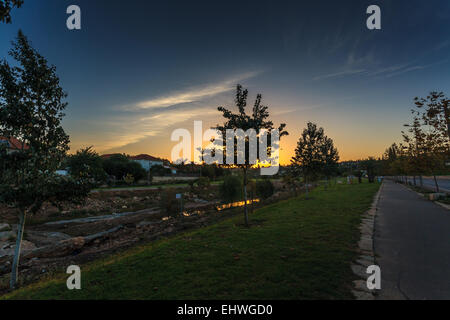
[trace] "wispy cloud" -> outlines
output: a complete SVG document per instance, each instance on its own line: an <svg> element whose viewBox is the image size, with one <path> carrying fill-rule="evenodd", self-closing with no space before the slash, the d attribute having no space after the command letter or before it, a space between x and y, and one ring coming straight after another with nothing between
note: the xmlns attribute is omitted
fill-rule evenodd
<svg viewBox="0 0 450 320"><path fill-rule="evenodd" d="M449 60L444 60L433 63L424 65L416 64L406 64L396 65L392 66L369 73L369 75L376 76L384 76L385 78L389 78L401 75L407 73L415 71L421 70L435 66L441 64L445 63Z"/></svg>
<svg viewBox="0 0 450 320"><path fill-rule="evenodd" d="M211 106L217 106L222 103L224 98L221 94L231 91L238 82L257 76L260 72L251 72L236 76L218 83L190 88L159 96L152 99L142 101L132 104L125 105L117 108L116 113L102 120L104 136L98 137L101 144L96 145L97 149L103 152L113 151L138 142L150 137L165 134L177 125L192 119L203 119L214 116L217 112L217 108L211 108Z"/></svg>
<svg viewBox="0 0 450 320"><path fill-rule="evenodd" d="M139 102L127 107L128 108L137 109L163 108L185 103L191 103L226 92L231 91L238 82L255 77L262 72L249 72L216 84L200 87L190 88L183 91L178 91Z"/></svg>
<svg viewBox="0 0 450 320"><path fill-rule="evenodd" d="M355 75L364 73L367 70L363 69L359 69L355 70L345 70L338 72L326 74L314 77L313 80L316 81L333 78L337 78L351 75Z"/></svg>

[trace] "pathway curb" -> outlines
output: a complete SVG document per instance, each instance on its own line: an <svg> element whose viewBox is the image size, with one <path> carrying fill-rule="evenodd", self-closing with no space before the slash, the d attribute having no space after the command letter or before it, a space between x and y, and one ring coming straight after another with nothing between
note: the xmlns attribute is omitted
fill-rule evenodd
<svg viewBox="0 0 450 320"><path fill-rule="evenodd" d="M358 276L359 280L353 281L353 288L352 292L356 299L357 300L375 300L375 292L367 288L366 282L368 274L366 272L367 267L371 265L375 265L374 244L373 237L374 239L375 220L378 208L378 204L381 197L381 192L384 185L383 181L378 191L375 195L373 201L369 210L365 212L362 216L360 227L361 237L358 245L360 254L357 260L352 264L351 268L354 274Z"/></svg>

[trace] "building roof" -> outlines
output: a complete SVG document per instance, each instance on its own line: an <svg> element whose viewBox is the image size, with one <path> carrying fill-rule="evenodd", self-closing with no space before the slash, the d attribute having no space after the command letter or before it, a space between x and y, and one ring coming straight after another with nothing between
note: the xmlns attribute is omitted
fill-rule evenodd
<svg viewBox="0 0 450 320"><path fill-rule="evenodd" d="M101 155L101 158L106 159L107 159L115 155L119 155L119 153L114 153L112 154L105 154Z"/></svg>
<svg viewBox="0 0 450 320"><path fill-rule="evenodd" d="M23 143L19 140L17 138L11 137L7 138L9 137L0 136L0 141L5 142L9 143L8 144L7 148L15 150L28 150L29 148L29 146L28 145Z"/></svg>
<svg viewBox="0 0 450 320"><path fill-rule="evenodd" d="M144 160L153 161L164 162L164 160L159 158L157 158L147 154L139 154L141 155L131 156L130 159L135 160Z"/></svg>

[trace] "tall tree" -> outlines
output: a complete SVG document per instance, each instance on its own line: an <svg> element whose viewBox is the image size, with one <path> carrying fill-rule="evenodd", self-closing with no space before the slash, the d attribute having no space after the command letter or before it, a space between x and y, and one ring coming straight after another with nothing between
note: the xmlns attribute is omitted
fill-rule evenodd
<svg viewBox="0 0 450 320"><path fill-rule="evenodd" d="M221 106L218 109L226 120L223 125L218 125L214 128L222 133L225 138L227 130L236 130L240 129L245 132L250 129L255 130L256 136L259 140L260 135L263 131L267 132L268 140L270 142L271 133L275 130L273 122L269 120L269 115L268 106L262 105L262 95L258 94L254 103L251 115L246 113L248 90L243 88L239 83L236 89L235 104L239 112L235 113L231 110ZM250 156L249 146L250 142L249 137L246 135L245 140L244 161L240 165L237 160L239 156L238 151L238 139L234 137L234 150L232 151L224 147L226 143L224 140L222 146L217 146L223 148L224 164L227 167L226 160L227 156L232 154L235 160L234 165L242 169L243 175L244 207L245 225L249 226L248 216L247 197L248 171L253 165ZM289 134L284 129L286 125L281 123L278 129L280 138ZM270 153L273 147L278 147L269 144L264 152ZM256 161L263 161L259 156L261 151L256 154Z"/></svg>
<svg viewBox="0 0 450 320"><path fill-rule="evenodd" d="M450 139L450 99L443 92L439 92L433 91L425 98L420 98L416 97L414 101L417 109L424 109L421 115L422 115L423 125L429 125L436 129L440 133L442 137L446 136L446 140ZM416 111L412 110L413 114Z"/></svg>
<svg viewBox="0 0 450 320"><path fill-rule="evenodd" d="M0 22L11 23L12 21L10 13L13 7L19 8L21 7L24 1L22 0L0 0Z"/></svg>
<svg viewBox="0 0 450 320"><path fill-rule="evenodd" d="M324 135L324 129L311 122L308 122L299 139L295 151L295 155L292 157L291 162L292 166L299 169L295 172L301 173L304 181L306 192L306 197L308 197L308 182L317 178L322 173L329 174L329 170L336 164L339 158L337 149L334 147L333 140Z"/></svg>
<svg viewBox="0 0 450 320"><path fill-rule="evenodd" d="M408 162L404 163L410 165L405 169L421 175L433 175L437 192L439 192L439 188L436 177L436 174L444 167L445 159L448 154L449 141L446 127L441 120L431 118L425 113L421 113L416 110L411 110L413 117L412 123L404 125L408 128L407 132L402 131L403 139L405 143L405 147L408 158Z"/></svg>
<svg viewBox="0 0 450 320"><path fill-rule="evenodd" d="M9 54L17 63L11 67L5 59L0 64L0 135L9 139L17 139L21 141L19 149L9 153L4 146L0 151L0 202L16 208L19 216L19 221L17 238L11 276L11 289L16 286L21 243L25 224L25 219L28 214L34 214L38 212L44 202L48 201L56 205L65 200L80 201L86 196L90 189L90 184L84 180L60 176L55 172L60 166L69 148L69 138L62 128L61 123L67 103L63 101L67 95L60 86L56 71L54 66L48 66L46 59L35 50L20 30Z"/></svg>
<svg viewBox="0 0 450 320"><path fill-rule="evenodd" d="M334 143L332 139L325 136L322 143L321 151L323 158L323 166L322 170L327 180L327 186L331 177L337 173L338 169L339 154L337 149L334 145Z"/></svg>

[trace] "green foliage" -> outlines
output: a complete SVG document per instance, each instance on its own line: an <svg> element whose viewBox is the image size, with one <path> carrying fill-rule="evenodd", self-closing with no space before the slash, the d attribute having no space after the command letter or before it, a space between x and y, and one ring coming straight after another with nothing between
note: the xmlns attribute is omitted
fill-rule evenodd
<svg viewBox="0 0 450 320"><path fill-rule="evenodd" d="M118 180L122 180L129 174L133 176L135 182L140 180L147 176L145 169L138 163L129 159L126 155L122 154L115 154L106 159L103 162L103 168L106 173L113 176Z"/></svg>
<svg viewBox="0 0 450 320"><path fill-rule="evenodd" d="M220 187L220 193L223 201L228 202L232 202L237 201L242 199L243 186L242 183L242 178L238 176L234 175L230 175L225 177L223 182L221 186Z"/></svg>
<svg viewBox="0 0 450 320"><path fill-rule="evenodd" d="M362 167L366 170L369 182L370 183L374 183L375 181L375 177L377 173L377 168L378 168L376 159L372 157L369 157L369 158L363 161L362 162Z"/></svg>
<svg viewBox="0 0 450 320"><path fill-rule="evenodd" d="M92 183L96 184L101 183L106 181L106 173L103 168L103 159L90 147L88 147L77 151L75 155L70 155L66 161L66 164L69 168L69 172L72 177L77 178L85 178L89 179Z"/></svg>
<svg viewBox="0 0 450 320"><path fill-rule="evenodd" d="M6 60L0 61L0 135L10 141L15 141L16 149L8 151L4 146L0 149L0 202L16 209L19 217L18 234L12 268L10 284L11 289L16 288L21 242L27 214L33 214L39 211L44 202L48 201L60 207L60 203L66 201L76 202L82 200L90 192L91 185L86 178L61 177L55 171L60 168L69 148L69 137L64 131L61 124L65 109L68 104L64 101L66 94L59 84L59 80L54 66L48 66L47 60L32 47L20 30L9 54L17 62L11 67Z"/></svg>
<svg viewBox="0 0 450 320"><path fill-rule="evenodd" d="M20 140L20 149L8 153L3 147L0 153L0 202L27 212L34 213L38 211L44 201L54 201L73 200L84 197L89 190L90 184L83 177L61 177L55 173L60 168L69 148L69 138L62 127L61 123L67 103L63 101L67 95L60 86L55 67L48 65L46 59L33 48L20 30L9 54L18 63L13 67L5 60L0 63L0 135L11 139L16 138ZM71 185L75 189L67 189Z"/></svg>
<svg viewBox="0 0 450 320"><path fill-rule="evenodd" d="M228 300L237 299L272 300L325 299L330 300L353 299L351 282L356 278L351 270L352 262L358 258L359 227L361 215L369 208L379 184L360 184L348 185L342 184L324 193L319 187L312 191L313 199L305 202L301 196L257 209L251 217L259 223L258 227L248 229L240 227L240 218L236 216L207 227L181 233L169 238L152 242L141 247L108 256L83 267L82 281L87 285L81 290L66 290L67 275L62 270L59 275L4 296L5 299L112 299L148 299L153 300L176 299L209 299Z"/></svg>
<svg viewBox="0 0 450 320"><path fill-rule="evenodd" d="M300 188L299 184L300 182L297 174L295 174L295 168L291 166L289 166L286 173L283 175L282 180L285 186L286 186L293 192L296 197L297 193L299 186Z"/></svg>
<svg viewBox="0 0 450 320"><path fill-rule="evenodd" d="M199 178L196 182L198 187L202 189L204 189L210 186L210 179L207 177L203 177Z"/></svg>
<svg viewBox="0 0 450 320"><path fill-rule="evenodd" d="M202 177L206 177L210 180L214 180L215 178L215 170L213 165L202 165L201 169L201 173Z"/></svg>
<svg viewBox="0 0 450 320"><path fill-rule="evenodd" d="M273 195L274 193L274 186L272 182L268 179L264 179L256 182L256 195L262 199L267 199Z"/></svg>
<svg viewBox="0 0 450 320"><path fill-rule="evenodd" d="M12 21L10 13L13 7L19 8L21 7L24 1L22 0L0 0L0 22L11 23Z"/></svg>
<svg viewBox="0 0 450 320"><path fill-rule="evenodd" d="M135 180L133 175L129 173L124 177L124 179L125 183L130 184L132 184L134 181Z"/></svg>
<svg viewBox="0 0 450 320"><path fill-rule="evenodd" d="M168 168L163 167L165 166L159 165L155 165L150 168L150 170L152 175L155 176L168 176L172 174L171 170Z"/></svg>
<svg viewBox="0 0 450 320"><path fill-rule="evenodd" d="M263 129L267 135L267 140L268 144L265 151L267 155L275 148L279 149L279 145L271 144L271 136L276 128L273 123L269 118L268 106L262 105L262 94L257 94L252 110L251 114L246 113L248 90L243 88L239 83L236 89L235 102L238 112L234 113L233 111L222 106L218 107L218 111L222 113L222 115L225 119L224 125L218 125L214 128L222 133L222 137L226 137L226 130L242 130L245 132L252 129L259 141ZM242 180L244 191L244 198L247 198L246 189L248 181L247 171L258 161L262 162L266 161L268 157L259 157L264 153L260 151L256 155L256 159L250 159L250 140L248 136L245 137L245 148L243 156L238 154L238 139L234 139L233 144L233 150L227 150L226 145L226 138L216 147L223 151L223 162L226 167L226 157L234 157L234 164L238 167L242 169L243 175ZM283 123L278 126L279 139L289 133L284 130L287 125ZM245 222L248 226L248 216L247 203L244 203L244 212ZM240 157L244 161L237 161Z"/></svg>
<svg viewBox="0 0 450 320"><path fill-rule="evenodd" d="M293 173L297 175L301 174L304 178L305 181L317 179L320 174L324 174L328 177L332 175L333 172L337 171L337 164L339 157L337 149L334 147L333 140L325 136L323 128L318 128L316 124L309 122L307 124L307 128L304 129L295 149L295 154L291 161L293 168Z"/></svg>

